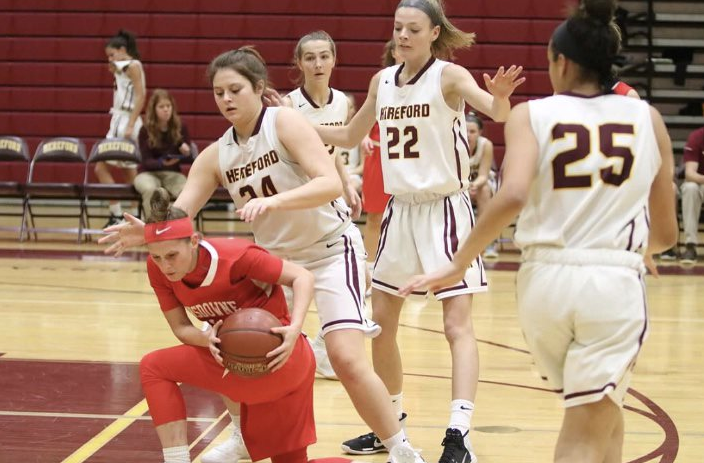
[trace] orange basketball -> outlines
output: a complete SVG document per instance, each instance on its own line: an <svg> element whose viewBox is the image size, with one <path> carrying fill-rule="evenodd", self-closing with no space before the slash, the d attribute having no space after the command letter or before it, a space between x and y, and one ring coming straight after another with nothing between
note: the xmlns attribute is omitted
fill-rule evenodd
<svg viewBox="0 0 704 463"><path fill-rule="evenodd" d="M217 336L221 341L219 346L225 367L233 373L241 376L254 377L268 373L267 364L271 359L266 359L266 354L283 343L283 338L280 334L272 333L270 328L282 326L281 322L269 311L257 308L240 309L226 318L220 327Z"/></svg>

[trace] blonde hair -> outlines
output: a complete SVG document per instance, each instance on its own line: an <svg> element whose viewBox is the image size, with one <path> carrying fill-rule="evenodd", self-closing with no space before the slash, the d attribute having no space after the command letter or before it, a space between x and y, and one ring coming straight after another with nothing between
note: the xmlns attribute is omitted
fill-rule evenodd
<svg viewBox="0 0 704 463"><path fill-rule="evenodd" d="M444 8L442 0L401 0L396 9L404 7L419 9L427 15L430 19L433 27L440 26L440 32L438 38L432 43L431 48L433 56L443 59L454 59L454 50L472 47L475 41L475 34L462 31L453 25L445 15Z"/></svg>

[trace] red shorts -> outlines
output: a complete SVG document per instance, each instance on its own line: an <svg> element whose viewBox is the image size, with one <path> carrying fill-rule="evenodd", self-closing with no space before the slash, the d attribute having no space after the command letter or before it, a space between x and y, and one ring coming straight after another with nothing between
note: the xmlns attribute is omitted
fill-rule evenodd
<svg viewBox="0 0 704 463"><path fill-rule="evenodd" d="M185 345L176 346L151 352L142 359L140 367L143 388L155 426L174 421L186 419L185 403L178 382L216 392L242 404L241 421L242 432L247 449L254 461L304 448L316 442L316 437L313 413L313 386L315 371L315 362L309 343L301 335L284 367L277 371L258 378L246 378L229 373L223 377L224 368L217 364L207 348Z"/></svg>
<svg viewBox="0 0 704 463"><path fill-rule="evenodd" d="M371 155L365 158L363 172L362 197L364 211L368 213L383 213L390 196L384 192L383 174L382 171L380 149L376 145Z"/></svg>

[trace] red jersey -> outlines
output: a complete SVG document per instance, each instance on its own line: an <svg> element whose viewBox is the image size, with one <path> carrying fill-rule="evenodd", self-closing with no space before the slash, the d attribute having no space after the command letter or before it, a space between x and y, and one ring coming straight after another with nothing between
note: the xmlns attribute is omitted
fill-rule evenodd
<svg viewBox="0 0 704 463"><path fill-rule="evenodd" d="M276 284L281 274L283 261L251 242L243 239L229 239L221 238L200 241L199 246L198 261L195 269L179 281L170 282L149 256L147 263L147 270L150 282L159 301L161 310L165 312L182 306L195 317L212 325L238 310L249 308L262 308L271 312L285 325L290 324L290 317L282 287Z"/></svg>
<svg viewBox="0 0 704 463"><path fill-rule="evenodd" d="M684 154L683 159L685 163L690 162L697 162L698 164L697 173L704 175L704 126L690 133L684 149Z"/></svg>

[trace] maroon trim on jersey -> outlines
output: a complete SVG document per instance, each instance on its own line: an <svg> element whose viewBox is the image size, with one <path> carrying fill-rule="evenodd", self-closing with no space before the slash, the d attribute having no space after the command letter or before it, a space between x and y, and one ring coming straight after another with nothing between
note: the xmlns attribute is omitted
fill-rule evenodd
<svg viewBox="0 0 704 463"><path fill-rule="evenodd" d="M615 390L617 386L614 382L609 382L601 388L587 391L575 392L576 393L566 394L564 397L565 400L573 399L573 398L602 393L608 388L610 387Z"/></svg>
<svg viewBox="0 0 704 463"><path fill-rule="evenodd" d="M643 303L644 319L643 328L638 339L638 348L631 361L628 366L626 371L632 369L635 364L638 355L642 347L645 336L647 332L648 326L647 303L647 299L645 291L645 287L643 279L641 275L638 276L641 286ZM600 388L600 389L574 393L565 395L564 399L566 400L577 397L593 394L600 393L606 390L610 386L616 389L616 383L611 382Z"/></svg>
<svg viewBox="0 0 704 463"><path fill-rule="evenodd" d="M465 147L468 158L471 158L471 154L468 143L461 132L461 123L459 119L455 118L452 129L453 137L453 147L455 152L457 176L460 183L460 189L464 188L464 181L462 177L461 164L461 154L457 147L457 141L459 137L459 139ZM471 166L468 175L468 182L471 175ZM455 127L455 123L457 123L457 127Z"/></svg>
<svg viewBox="0 0 704 463"><path fill-rule="evenodd" d="M258 134L261 128L262 122L267 109L267 107L263 106L256 123L252 133L250 137ZM232 130L233 139L235 143L239 144L238 138L235 129L233 125Z"/></svg>
<svg viewBox="0 0 704 463"><path fill-rule="evenodd" d="M462 281L461 279L461 283L462 284L451 287L442 289L434 292L434 296L438 296L448 292L457 290L466 289L468 288L468 285L464 279Z"/></svg>
<svg viewBox="0 0 704 463"><path fill-rule="evenodd" d="M559 95L576 97L580 98L589 99L600 97L605 95L603 93L599 93L592 95L586 95L573 92L569 91L565 91L567 92L562 92L557 95Z"/></svg>
<svg viewBox="0 0 704 463"><path fill-rule="evenodd" d="M467 208L470 219L471 228L474 228L475 222L472 210L471 203L466 190L461 192L461 197L464 203ZM479 255L475 260L480 272L480 285L483 287L488 285L488 281L486 279L485 269L482 261Z"/></svg>
<svg viewBox="0 0 704 463"><path fill-rule="evenodd" d="M374 283L388 288L397 291L399 290L399 288L376 279L372 279L373 284ZM410 294L416 295L420 295L422 296L427 294L427 291L414 291Z"/></svg>
<svg viewBox="0 0 704 463"><path fill-rule="evenodd" d="M378 259L379 259L385 246L388 233L388 229L391 218L393 214L393 208L394 196L391 196L387 204L386 209L388 210L388 214L382 221L380 228L380 235L377 252L375 260L375 266Z"/></svg>
<svg viewBox="0 0 704 463"><path fill-rule="evenodd" d="M421 68L415 76L408 81L405 85L412 85L416 83L420 78L429 68L435 61L435 57L431 57L427 63ZM396 87L400 87L399 82L399 77L403 69L404 69L405 63L402 63L399 67L396 73L395 72L394 80Z"/></svg>
<svg viewBox="0 0 704 463"><path fill-rule="evenodd" d="M449 260L452 260L453 256L456 252L458 247L457 228L456 220L453 208L449 197L444 197L444 232L443 236L445 253Z"/></svg>
<svg viewBox="0 0 704 463"><path fill-rule="evenodd" d="M340 319L329 322L322 326L323 331L329 327L345 323L348 324L350 323L364 325L364 318L362 310L363 299L358 272L357 260L351 238L346 235L342 235L342 239L345 249L344 253L345 269L345 283L354 301L357 308L358 319Z"/></svg>
<svg viewBox="0 0 704 463"><path fill-rule="evenodd" d="M352 241L352 239L346 235L343 235L343 241L345 248L346 283L347 286L351 293L353 298L355 300L360 322L364 319L362 312L363 297L360 285L356 255Z"/></svg>
<svg viewBox="0 0 704 463"><path fill-rule="evenodd" d="M300 89L301 93L311 106L316 109L320 109L320 108L315 102L312 97L308 94L303 86ZM329 95L326 104L327 105L331 104L333 100L333 93L332 88L329 87Z"/></svg>

